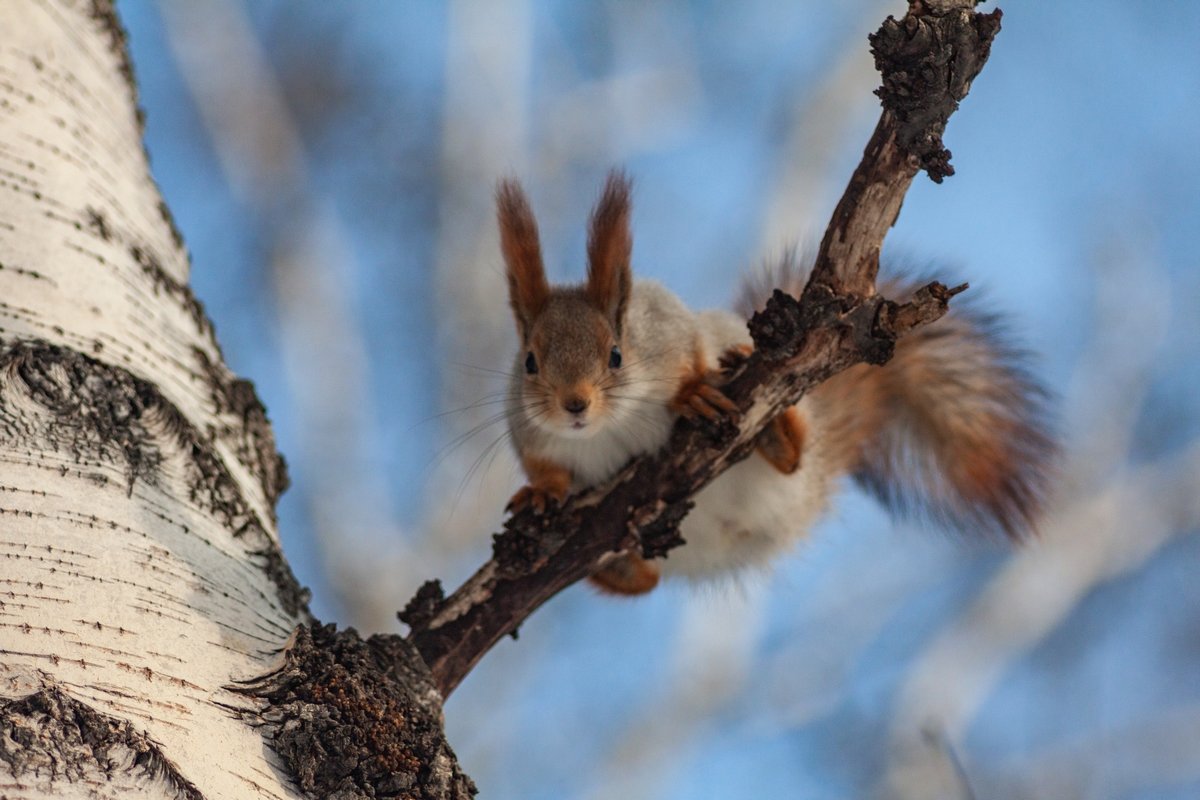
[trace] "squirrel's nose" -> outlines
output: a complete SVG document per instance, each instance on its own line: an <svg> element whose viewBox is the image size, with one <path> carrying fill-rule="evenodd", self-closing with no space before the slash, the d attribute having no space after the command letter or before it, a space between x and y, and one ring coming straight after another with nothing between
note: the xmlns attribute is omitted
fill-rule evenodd
<svg viewBox="0 0 1200 800"><path fill-rule="evenodd" d="M579 396L570 396L563 403L564 409L570 413L575 414L580 414L586 410L589 404L587 400Z"/></svg>

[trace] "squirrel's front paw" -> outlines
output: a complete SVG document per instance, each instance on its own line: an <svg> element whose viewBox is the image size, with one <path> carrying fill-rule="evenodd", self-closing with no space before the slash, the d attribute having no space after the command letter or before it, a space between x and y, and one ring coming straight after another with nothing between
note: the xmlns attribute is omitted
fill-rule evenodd
<svg viewBox="0 0 1200 800"><path fill-rule="evenodd" d="M556 487L540 487L527 485L514 494L506 506L506 511L516 514L530 507L534 509L536 513L541 514L548 508L554 505L561 505L566 496L565 487L559 491Z"/></svg>
<svg viewBox="0 0 1200 800"><path fill-rule="evenodd" d="M510 500L505 509L515 514L531 506L539 515L552 505L561 505L570 490L572 478L568 470L551 461L525 452L522 456L522 462L530 483L518 491Z"/></svg>
<svg viewBox="0 0 1200 800"><path fill-rule="evenodd" d="M721 378L721 372L710 371L695 374L685 379L671 402L671 409L681 416L691 419L702 417L713 422L719 422L724 416L735 420L739 413L736 405L719 389L713 383Z"/></svg>

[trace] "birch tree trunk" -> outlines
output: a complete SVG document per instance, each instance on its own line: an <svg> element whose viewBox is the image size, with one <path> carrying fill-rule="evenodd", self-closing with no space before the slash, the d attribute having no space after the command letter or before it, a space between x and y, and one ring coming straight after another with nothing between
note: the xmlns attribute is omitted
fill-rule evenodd
<svg viewBox="0 0 1200 800"><path fill-rule="evenodd" d="M8 0L0 5L0 794L7 798L79 796L224 797L367 796L354 786L372 780L379 796L459 796L470 782L457 773L448 749L413 754L387 737L402 728L442 747L440 702L402 644L308 628L307 598L280 554L273 506L288 481L262 406L249 382L237 379L225 367L211 324L187 285L189 258L148 170L131 66L111 0ZM383 757L317 741L337 725L391 748ZM402 701L370 696L382 684ZM305 766L323 746L323 761ZM311 672L325 683L303 684Z"/></svg>
<svg viewBox="0 0 1200 800"><path fill-rule="evenodd" d="M261 735L230 712L252 704L229 686L263 673L306 613L304 595L279 555L273 507L287 477L253 387L228 373L204 311L187 286L188 257L148 170L122 30L106 4L48 2L0 5L0 387L0 687L4 732L18 744L0 746L7 770L2 791L11 797L139 791L149 795L271 797L287 794Z"/></svg>

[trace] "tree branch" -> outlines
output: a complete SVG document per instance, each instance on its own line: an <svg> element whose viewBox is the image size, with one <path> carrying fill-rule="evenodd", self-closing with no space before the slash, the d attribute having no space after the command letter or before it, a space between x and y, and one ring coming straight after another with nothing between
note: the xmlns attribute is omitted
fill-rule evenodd
<svg viewBox="0 0 1200 800"><path fill-rule="evenodd" d="M974 0L913 0L903 20L888 19L870 39L877 66L883 74L881 119L827 229L808 285L798 300L777 290L765 309L749 321L755 351L733 369L723 390L741 411L737 423L695 424L681 419L662 453L634 460L608 483L570 497L562 507L540 515L530 510L514 515L494 538L493 557L447 599L437 581L425 583L399 616L411 629L409 640L425 659L443 696L448 696L486 651L560 590L589 574L603 555L639 546L646 557L659 557L683 542L677 528L692 506L692 496L728 468L750 454L764 425L820 382L857 362L886 363L898 337L945 314L949 298L966 288L931 283L902 305L873 294L883 237L895 221L910 182L921 167L937 182L953 172L940 138L947 121L986 60L1002 14L973 14Z"/></svg>

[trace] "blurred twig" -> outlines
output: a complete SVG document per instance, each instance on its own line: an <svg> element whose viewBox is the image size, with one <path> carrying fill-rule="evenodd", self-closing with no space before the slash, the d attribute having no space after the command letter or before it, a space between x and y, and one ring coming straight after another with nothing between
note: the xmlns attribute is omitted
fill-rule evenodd
<svg viewBox="0 0 1200 800"><path fill-rule="evenodd" d="M1200 777L1200 761L1196 756L1196 743L1200 741L1200 708L1193 701L1186 706L1167 709L1150 717L1127 724L1088 733L1056 746L1040 748L1032 754L1006 761L989 771L984 781L995 798L1016 797L1049 800L1078 797L1099 798L1120 798L1150 794L1154 790L1193 785Z"/></svg>
<svg viewBox="0 0 1200 800"><path fill-rule="evenodd" d="M449 3L439 183L440 204L436 246L437 305L453 314L438 326L439 348L451 366L442 371L442 406L462 410L446 418L448 450L431 477L432 495L442 499L429 505L421 545L430 555L433 567L445 569L479 543L478 531L496 523L501 499L510 488L513 459L504 441L492 448L498 468L487 468L488 448L504 432L501 401L480 404L482 398L502 398L507 381L495 373L507 367L510 324L506 306L495 299L504 293L490 194L479 187L489 187L499 175L527 168L529 147L528 112L531 81L532 9L524 0L502 4L464 0Z"/></svg>
<svg viewBox="0 0 1200 800"><path fill-rule="evenodd" d="M765 221L761 237L762 249L768 250L793 241L811 225L818 224L826 199L837 187L830 169L837 154L843 149L847 134L858 118L873 109L875 98L870 93L877 79L870 54L856 41L841 48L842 57L816 86L806 87L805 102L794 104L795 112L786 137L773 161L781 166L765 214ZM873 20L878 8L871 5L868 12Z"/></svg>

